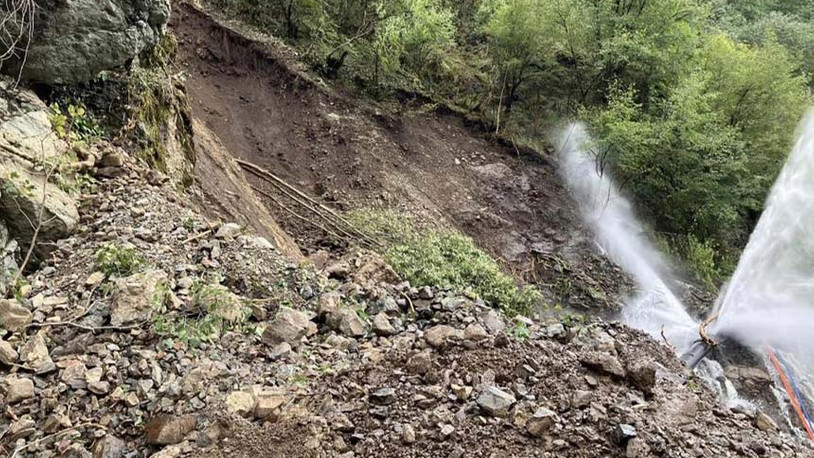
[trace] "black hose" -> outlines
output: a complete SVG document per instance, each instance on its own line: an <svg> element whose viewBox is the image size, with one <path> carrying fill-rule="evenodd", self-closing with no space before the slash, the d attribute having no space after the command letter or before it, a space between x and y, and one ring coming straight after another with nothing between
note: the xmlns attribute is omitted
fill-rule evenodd
<svg viewBox="0 0 814 458"><path fill-rule="evenodd" d="M695 369L698 364L706 357L707 357L714 347L710 346L704 340L697 340L689 350L682 355L680 359L688 365L691 369Z"/></svg>

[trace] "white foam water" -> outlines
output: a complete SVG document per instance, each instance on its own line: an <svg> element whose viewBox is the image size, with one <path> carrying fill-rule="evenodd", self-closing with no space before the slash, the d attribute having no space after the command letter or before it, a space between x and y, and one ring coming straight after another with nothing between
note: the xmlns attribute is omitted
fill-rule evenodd
<svg viewBox="0 0 814 458"><path fill-rule="evenodd" d="M810 111L804 118L800 125L794 147L766 202L765 208L752 234L720 303L718 320L709 327L710 332L731 337L747 345L759 348L765 345L793 354L798 360L810 364L814 363L814 269L814 111Z"/></svg>
<svg viewBox="0 0 814 458"><path fill-rule="evenodd" d="M580 123L573 123L564 130L559 139L560 171L572 195L577 202L584 220L592 229L600 246L608 256L635 279L640 293L628 299L623 311L623 321L650 334L657 339L664 337L679 351L685 351L697 337L697 325L664 281L663 276L669 272L669 267L661 255L648 239L644 230L636 217L631 204L621 193L608 172L601 167L585 126Z"/></svg>

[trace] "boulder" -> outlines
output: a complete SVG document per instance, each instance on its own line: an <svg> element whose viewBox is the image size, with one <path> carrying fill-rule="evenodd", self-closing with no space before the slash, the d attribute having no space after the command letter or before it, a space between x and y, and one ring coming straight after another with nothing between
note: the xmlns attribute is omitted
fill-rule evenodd
<svg viewBox="0 0 814 458"><path fill-rule="evenodd" d="M359 337L364 336L367 330L367 325L365 324L354 310L347 308L341 308L328 315L327 320L329 327L348 337Z"/></svg>
<svg viewBox="0 0 814 458"><path fill-rule="evenodd" d="M115 280L114 295L110 312L112 326L126 326L150 320L153 316L157 305L163 300L160 296L166 292L167 278L166 273L160 270L151 270Z"/></svg>
<svg viewBox="0 0 814 458"><path fill-rule="evenodd" d="M265 330L262 337L262 341L266 344L271 346L275 346L281 343L286 342L294 346L298 346L302 338L316 332L316 325L310 321L308 315L300 311L286 307L281 307L278 311L275 317Z"/></svg>
<svg viewBox="0 0 814 458"><path fill-rule="evenodd" d="M244 417L248 417L254 414L255 409L257 402L254 396L250 393L243 391L236 391L229 394L226 399L226 406L228 411Z"/></svg>
<svg viewBox="0 0 814 458"><path fill-rule="evenodd" d="M619 359L609 353L593 351L586 354L581 357L580 362L586 367L601 373L605 373L616 377L623 378L627 375Z"/></svg>
<svg viewBox="0 0 814 458"><path fill-rule="evenodd" d="M67 145L56 136L48 119L49 108L31 91L14 88L14 82L7 79L0 79L0 92L4 93L0 105L0 216L8 230L8 236L15 239L26 249L32 238L35 230L31 222L37 222L42 214L42 223L37 238L37 255L41 256L49 252L53 244L43 242L54 242L69 235L77 226L78 216L75 200L52 183L45 184L45 174L40 170L34 170L34 165L62 154L67 150Z"/></svg>
<svg viewBox="0 0 814 458"><path fill-rule="evenodd" d="M30 44L22 71L22 78L50 84L62 84L82 82L93 79L99 72L122 66L158 43L165 30L170 14L170 0L103 0L72 0L39 2L40 7L35 21L36 29L34 38ZM22 62L13 62L2 69L5 73L17 75Z"/></svg>
<svg viewBox="0 0 814 458"><path fill-rule="evenodd" d="M32 320L32 315L30 311L23 306L17 301L12 299L8 300L4 299L0 299L0 329L4 329L12 332L16 332L24 328L30 324Z"/></svg>
<svg viewBox="0 0 814 458"><path fill-rule="evenodd" d="M515 404L516 400L514 396L494 386L486 386L476 400L477 404L483 411L489 415L497 417L506 417L511 407Z"/></svg>
<svg viewBox="0 0 814 458"><path fill-rule="evenodd" d="M197 426L197 418L191 415L175 416L169 415L155 418L148 423L145 427L146 440L147 444L160 445L170 445L180 443L186 435L195 430Z"/></svg>
<svg viewBox="0 0 814 458"><path fill-rule="evenodd" d="M462 332L450 326L444 325L436 325L425 332L424 337L425 341L431 346L436 348L445 346L456 340L462 340L463 336Z"/></svg>
<svg viewBox="0 0 814 458"><path fill-rule="evenodd" d="M279 409L289 401L289 397L285 388L269 387L255 390L254 394L257 401L254 413L254 416L261 419L269 417L278 409Z"/></svg>

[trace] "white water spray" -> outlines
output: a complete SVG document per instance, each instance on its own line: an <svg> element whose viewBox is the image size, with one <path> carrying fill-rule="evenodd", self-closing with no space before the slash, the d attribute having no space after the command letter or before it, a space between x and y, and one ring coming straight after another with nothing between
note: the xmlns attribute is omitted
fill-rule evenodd
<svg viewBox="0 0 814 458"><path fill-rule="evenodd" d="M628 301L623 311L623 320L629 325L644 330L659 340L663 329L666 337L678 351L685 351L697 337L697 325L661 278L670 270L665 261L647 238L642 227L635 216L630 202L623 197L607 171L602 171L596 155L591 152L591 143L584 124L576 123L568 126L559 139L561 172L573 196L577 200L585 222L590 225L597 237L598 242L607 255L627 272L634 277L640 292Z"/></svg>
<svg viewBox="0 0 814 458"><path fill-rule="evenodd" d="M767 344L779 350L791 353L799 360L814 367L814 110L804 117L799 128L797 142L767 200L765 209L743 253L737 268L721 301L719 318L709 329L711 333L729 336L755 348Z"/></svg>

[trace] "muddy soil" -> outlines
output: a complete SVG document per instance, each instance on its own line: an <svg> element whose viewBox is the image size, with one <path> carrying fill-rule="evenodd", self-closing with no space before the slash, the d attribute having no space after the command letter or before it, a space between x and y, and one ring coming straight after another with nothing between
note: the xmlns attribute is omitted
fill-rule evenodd
<svg viewBox="0 0 814 458"><path fill-rule="evenodd" d="M418 218L424 225L458 228L506 264L507 269L541 287L551 305L559 304L578 310L614 309L629 285L618 268L596 254L590 233L581 225L574 204L560 180L551 153L522 150L493 141L456 114L441 109L422 113L408 102L393 113L326 86L292 68L291 55L270 42L252 41L210 16L184 3L177 3L172 24L180 46L177 64L185 73L194 116L214 132L233 155L271 171L293 185L341 210L369 207L396 208ZM267 199L271 212L307 253L327 245L342 245ZM275 192L268 184L252 177L252 185L268 193Z"/></svg>

